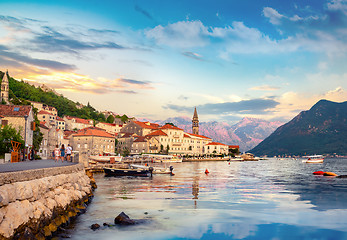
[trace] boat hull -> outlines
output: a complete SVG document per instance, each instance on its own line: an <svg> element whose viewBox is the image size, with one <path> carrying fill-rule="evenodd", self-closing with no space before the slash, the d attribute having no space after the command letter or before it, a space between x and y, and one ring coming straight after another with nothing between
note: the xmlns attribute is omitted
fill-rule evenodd
<svg viewBox="0 0 347 240"><path fill-rule="evenodd" d="M149 170L145 169L122 169L108 168L104 168L104 171L107 176L136 176L147 177L151 175L151 173Z"/></svg>

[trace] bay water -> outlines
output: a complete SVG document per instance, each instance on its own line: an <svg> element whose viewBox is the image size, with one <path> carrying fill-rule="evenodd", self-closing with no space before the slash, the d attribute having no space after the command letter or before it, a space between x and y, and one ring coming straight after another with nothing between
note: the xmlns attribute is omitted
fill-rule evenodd
<svg viewBox="0 0 347 240"><path fill-rule="evenodd" d="M340 175L347 175L347 159L325 159L324 164L307 164L299 160L290 159L286 160L269 159L269 160L250 162L195 162L173 163L175 175L153 175L153 177L106 177L102 174L94 174L98 187L94 192L95 196L84 215L79 216L71 229L67 229L60 237L69 235L70 239L203 239L347 239L347 178L316 176L311 173L318 170L334 172ZM144 219L143 223L131 226L119 226L105 227L102 223L113 223L115 217L122 212L126 213L131 219ZM89 227L96 222L102 227L94 231ZM204 173L207 168L210 174Z"/></svg>

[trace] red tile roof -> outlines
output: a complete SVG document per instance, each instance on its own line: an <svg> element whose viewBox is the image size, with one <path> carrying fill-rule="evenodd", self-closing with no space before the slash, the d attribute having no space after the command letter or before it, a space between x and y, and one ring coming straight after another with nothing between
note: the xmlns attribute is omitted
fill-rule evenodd
<svg viewBox="0 0 347 240"><path fill-rule="evenodd" d="M188 134L184 134L184 137L187 138L191 138Z"/></svg>
<svg viewBox="0 0 347 240"><path fill-rule="evenodd" d="M89 121L91 121L89 118L88 120L79 118L75 117L67 116L65 117L69 120L75 119L76 123L89 124L90 125Z"/></svg>
<svg viewBox="0 0 347 240"><path fill-rule="evenodd" d="M170 124L165 124L165 125L159 128L160 129L171 129L180 130L184 130L182 129L177 127Z"/></svg>
<svg viewBox="0 0 347 240"><path fill-rule="evenodd" d="M3 117L21 117L28 116L32 108L32 106L30 105L0 105L0 112Z"/></svg>
<svg viewBox="0 0 347 240"><path fill-rule="evenodd" d="M49 112L48 112L44 110L40 110L37 114L43 115L44 114L45 114L48 115L46 114L50 115L55 116Z"/></svg>
<svg viewBox="0 0 347 240"><path fill-rule="evenodd" d="M133 142L146 142L148 141L144 138L146 137L140 136L138 136L136 140Z"/></svg>
<svg viewBox="0 0 347 240"><path fill-rule="evenodd" d="M38 126L45 129L49 129L50 128L46 126L45 123L46 122L40 122L40 126Z"/></svg>
<svg viewBox="0 0 347 240"><path fill-rule="evenodd" d="M168 135L161 130L157 130L155 131L150 133L146 135L147 137L154 136L166 136Z"/></svg>
<svg viewBox="0 0 347 240"><path fill-rule="evenodd" d="M136 121L134 120L133 122L143 128L153 129L157 129L159 128L159 124L152 123L148 122L144 122Z"/></svg>
<svg viewBox="0 0 347 240"><path fill-rule="evenodd" d="M229 145L229 148L238 148L239 150L239 145Z"/></svg>
<svg viewBox="0 0 347 240"><path fill-rule="evenodd" d="M73 134L74 137L83 136L94 136L110 138L114 138L116 137L112 135L103 130L101 130L98 128L92 127L88 127L90 128L86 128L79 130L77 134Z"/></svg>
<svg viewBox="0 0 347 240"><path fill-rule="evenodd" d="M56 118L57 121L66 121L58 116Z"/></svg>
<svg viewBox="0 0 347 240"><path fill-rule="evenodd" d="M216 142L212 142L205 145L217 145L224 146L228 146L228 145Z"/></svg>
<svg viewBox="0 0 347 240"><path fill-rule="evenodd" d="M193 134L191 133L187 133L192 136L208 139L212 139L211 138L201 135Z"/></svg>

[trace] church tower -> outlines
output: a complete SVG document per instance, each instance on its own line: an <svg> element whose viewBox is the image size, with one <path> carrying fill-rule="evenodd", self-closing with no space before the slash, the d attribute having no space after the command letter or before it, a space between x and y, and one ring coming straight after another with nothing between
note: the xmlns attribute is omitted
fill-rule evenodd
<svg viewBox="0 0 347 240"><path fill-rule="evenodd" d="M193 134L197 134L198 136L199 132L199 123L197 111L195 106L195 108L194 113L192 121L192 132Z"/></svg>
<svg viewBox="0 0 347 240"><path fill-rule="evenodd" d="M7 73L5 73L1 82L0 100L1 102L4 101L8 104L9 102L9 86L8 75L8 71L5 72Z"/></svg>

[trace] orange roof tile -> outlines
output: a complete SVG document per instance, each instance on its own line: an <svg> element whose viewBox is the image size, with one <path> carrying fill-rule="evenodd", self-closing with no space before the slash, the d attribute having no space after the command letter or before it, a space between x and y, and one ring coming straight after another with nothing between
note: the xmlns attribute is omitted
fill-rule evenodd
<svg viewBox="0 0 347 240"><path fill-rule="evenodd" d="M188 134L184 134L184 137L187 138L191 138Z"/></svg>
<svg viewBox="0 0 347 240"><path fill-rule="evenodd" d="M76 136L96 136L101 137L114 138L116 137L112 135L103 130L97 129L99 128L89 127L91 128L86 128L79 130L77 134L73 134L74 138Z"/></svg>
<svg viewBox="0 0 347 240"><path fill-rule="evenodd" d="M182 129L177 127L170 124L165 124L165 125L159 128L160 129L171 129L180 130L184 130Z"/></svg>
<svg viewBox="0 0 347 240"><path fill-rule="evenodd" d="M157 129L159 128L159 124L152 123L148 122L144 122L136 121L134 120L133 122L143 128L153 129Z"/></svg>
<svg viewBox="0 0 347 240"><path fill-rule="evenodd" d="M43 114L54 115L44 110L40 110L37 114L40 114L41 115Z"/></svg>
<svg viewBox="0 0 347 240"><path fill-rule="evenodd" d="M201 135L193 134L191 133L187 133L192 136L208 139L212 139L211 138Z"/></svg>
<svg viewBox="0 0 347 240"><path fill-rule="evenodd" d="M217 145L224 146L228 146L228 145L216 142L212 142L205 145Z"/></svg>
<svg viewBox="0 0 347 240"><path fill-rule="evenodd" d="M64 119L63 119L58 116L56 118L57 121L64 121Z"/></svg>
<svg viewBox="0 0 347 240"><path fill-rule="evenodd" d="M229 145L229 148L239 148L239 145Z"/></svg>
<svg viewBox="0 0 347 240"><path fill-rule="evenodd" d="M25 117L23 116L28 116L32 108L32 106L30 105L0 105L0 111L2 116L5 117L11 117L20 116Z"/></svg>
<svg viewBox="0 0 347 240"><path fill-rule="evenodd" d="M146 142L148 141L144 138L146 137L140 136L138 136L136 140L133 142Z"/></svg>
<svg viewBox="0 0 347 240"><path fill-rule="evenodd" d="M155 131L150 133L145 136L166 136L168 135L161 130L157 130Z"/></svg>

